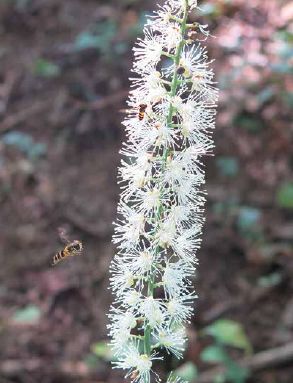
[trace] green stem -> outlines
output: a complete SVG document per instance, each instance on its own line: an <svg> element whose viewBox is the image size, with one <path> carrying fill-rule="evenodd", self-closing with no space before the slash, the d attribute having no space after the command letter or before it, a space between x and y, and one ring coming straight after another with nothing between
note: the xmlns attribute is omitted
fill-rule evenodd
<svg viewBox="0 0 293 383"><path fill-rule="evenodd" d="M187 26L187 22L189 6L188 5L188 0L185 0L185 7L183 17L182 19L179 19L181 24L181 40L176 50L176 54L172 58L175 65L173 74L173 78L171 84L170 96L173 97L176 95L177 89L180 82L178 79L178 74L177 72L180 61L181 56L185 41L184 37L186 32ZM144 351L146 355L151 355L152 350L151 337L152 327L147 324L145 329L144 336ZM154 279L154 275L151 273L148 283L148 290L147 295L153 297L154 290L156 286ZM173 116L174 109L171 100L170 104L167 119L167 123L168 127L172 128L172 124ZM168 156L170 152L170 148L165 148L163 155L162 167L161 171L163 173L166 167L167 161ZM163 206L164 205L160 204L156 217L156 221L159 222L163 212ZM158 252L159 250L159 245L155 251Z"/></svg>

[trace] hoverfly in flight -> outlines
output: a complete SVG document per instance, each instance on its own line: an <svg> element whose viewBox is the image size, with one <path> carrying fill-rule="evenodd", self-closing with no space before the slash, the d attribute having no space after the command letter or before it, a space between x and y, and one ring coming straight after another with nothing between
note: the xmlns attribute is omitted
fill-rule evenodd
<svg viewBox="0 0 293 383"><path fill-rule="evenodd" d="M78 240L70 241L68 239L66 235L65 230L61 229L59 229L59 235L61 240L68 244L64 247L65 248L54 255L53 259L52 266L54 266L64 259L71 256L81 255L83 248L82 242Z"/></svg>
<svg viewBox="0 0 293 383"><path fill-rule="evenodd" d="M148 108L148 105L146 104L141 103L136 107L132 109L125 109L119 110L123 113L126 113L132 115L133 115L135 111L135 113L139 121L143 121L145 117L147 108Z"/></svg>

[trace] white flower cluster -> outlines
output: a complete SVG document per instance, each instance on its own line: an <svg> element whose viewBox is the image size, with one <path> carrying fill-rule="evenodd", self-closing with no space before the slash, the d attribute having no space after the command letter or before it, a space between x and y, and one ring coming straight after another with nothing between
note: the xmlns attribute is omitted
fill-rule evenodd
<svg viewBox="0 0 293 383"><path fill-rule="evenodd" d="M203 33L207 36L206 27L196 23L188 23L188 13L197 7L197 0L168 0L148 21L144 31L144 38L139 40L134 50L135 59L133 71L137 76L132 79L132 88L128 102L130 109L124 123L128 137L121 151L123 158L119 172L119 181L122 190L113 240L118 249L111 266L111 286L116 298L109 315L111 323L109 329L111 344L117 360L116 367L128 370L127 374L133 382L149 383L153 373L154 361L162 359L161 350L181 358L186 340L185 327L190 320L193 310L193 302L196 297L192 283L197 263L196 252L200 246L205 198L201 186L206 180L201 158L212 153L213 146L212 135L216 111L217 93L213 80L213 73L210 68L206 50L199 42ZM180 382L176 378L171 381Z"/></svg>

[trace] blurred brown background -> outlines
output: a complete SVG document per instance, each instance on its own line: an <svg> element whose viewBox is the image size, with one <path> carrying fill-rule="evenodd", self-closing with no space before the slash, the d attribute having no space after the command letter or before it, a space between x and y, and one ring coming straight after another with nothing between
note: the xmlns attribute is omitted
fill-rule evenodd
<svg viewBox="0 0 293 383"><path fill-rule="evenodd" d="M108 288L108 268L114 249L110 242L118 195L116 180L119 151L124 134L120 122L123 116L119 112L125 105L132 57L131 48L137 36L141 34L145 13L154 9L155 1L117 0L0 0L0 279L0 383L107 382L122 382L121 374L110 370L103 342L106 338L106 315L111 298ZM196 366L201 373L215 367L202 359L202 350L214 342L213 338L201 336L201 330L219 319L231 319L242 328L246 339L253 346L252 360L260 351L269 350L273 359L259 368L252 367L249 378L230 377L230 382L293 383L293 377L293 246L293 181L292 118L293 6L289 1L273 0L215 0L202 3L201 22L209 24L212 32L217 38L208 40L210 56L216 59L214 66L221 91L217 126L215 157L208 160L207 177L208 203L203 245L199 255L201 260L196 286L200 295L194 320L189 329L190 343L185 359L185 367ZM72 258L55 268L51 267L52 256L62 248L58 235L58 227L66 227L71 239L82 239L85 248L83 256ZM243 360L244 354L241 349L228 348L233 361Z"/></svg>

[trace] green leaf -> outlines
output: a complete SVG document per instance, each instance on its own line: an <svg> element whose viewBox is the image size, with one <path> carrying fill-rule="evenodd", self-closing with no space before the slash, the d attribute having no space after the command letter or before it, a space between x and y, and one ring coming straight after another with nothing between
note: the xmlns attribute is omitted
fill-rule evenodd
<svg viewBox="0 0 293 383"><path fill-rule="evenodd" d="M264 125L262 121L255 116L245 115L241 114L243 115L238 116L235 118L234 123L240 126L240 128L242 128L252 133L257 133L263 129L264 127Z"/></svg>
<svg viewBox="0 0 293 383"><path fill-rule="evenodd" d="M216 4L210 3L204 3L206 4L202 4L200 8L200 13L205 16L215 17L216 16L220 15L220 9Z"/></svg>
<svg viewBox="0 0 293 383"><path fill-rule="evenodd" d="M146 16L144 12L140 13L137 23L129 28L128 33L129 37L134 38L135 38L140 35L142 35L144 26L146 23Z"/></svg>
<svg viewBox="0 0 293 383"><path fill-rule="evenodd" d="M46 144L41 143L37 143L35 144L34 144L29 153L28 152L29 157L33 160L37 159L45 155L47 148Z"/></svg>
<svg viewBox="0 0 293 383"><path fill-rule="evenodd" d="M258 242L262 242L264 239L263 225L262 227L260 220L262 212L258 209L252 207L244 206L239 209L238 216L236 223L239 233L245 238L251 241Z"/></svg>
<svg viewBox="0 0 293 383"><path fill-rule="evenodd" d="M188 382L177 376L176 376L174 372L171 372L166 382L167 383L188 383Z"/></svg>
<svg viewBox="0 0 293 383"><path fill-rule="evenodd" d="M32 0L14 0L13 3L15 4L15 8L19 11L24 11L28 9L28 8L31 4ZM1 0L0 2L1 4Z"/></svg>
<svg viewBox="0 0 293 383"><path fill-rule="evenodd" d="M93 29L89 31L83 31L77 36L73 47L77 50L83 50L87 49L92 48L99 50L104 54L113 54L113 39L117 32L117 23L112 20L110 20L103 22L99 23L91 28Z"/></svg>
<svg viewBox="0 0 293 383"><path fill-rule="evenodd" d="M101 366L101 360L94 355L93 353L88 353L90 354L85 355L83 359L84 364L85 363L88 368L92 370L97 368L100 364Z"/></svg>
<svg viewBox="0 0 293 383"><path fill-rule="evenodd" d="M97 357L100 359L107 361L114 361L115 359L111 350L107 342L101 341L100 342L94 343L92 346L92 351L95 355Z"/></svg>
<svg viewBox="0 0 293 383"><path fill-rule="evenodd" d="M174 374L180 378L187 381L193 381L197 379L198 375L198 371L197 367L194 363L190 362L186 362L188 363L185 363L177 369L175 370Z"/></svg>
<svg viewBox="0 0 293 383"><path fill-rule="evenodd" d="M200 356L203 362L212 363L224 362L227 358L228 356L223 347L215 345L211 345L211 346L206 347L202 352Z"/></svg>
<svg viewBox="0 0 293 383"><path fill-rule="evenodd" d="M46 145L42 143L36 143L33 139L29 134L18 131L12 131L3 135L2 141L5 145L9 146L13 146L25 154L33 160L37 159L45 154L47 149Z"/></svg>
<svg viewBox="0 0 293 383"><path fill-rule="evenodd" d="M81 33L77 37L75 43L75 48L78 50L82 50L91 48L95 48L99 47L100 42L100 38L97 36L96 36L89 32L86 31Z"/></svg>
<svg viewBox="0 0 293 383"><path fill-rule="evenodd" d="M249 369L242 367L237 363L231 360L227 366L228 368L225 374L225 378L230 382L237 383L245 383L249 377L250 373Z"/></svg>
<svg viewBox="0 0 293 383"><path fill-rule="evenodd" d="M13 322L17 324L36 324L40 321L41 313L40 308L34 305L29 305L22 309L17 310L14 314L12 318Z"/></svg>
<svg viewBox="0 0 293 383"><path fill-rule="evenodd" d="M228 177L232 177L236 176L239 170L239 166L238 161L236 158L227 156L220 156L222 157L218 157L216 161L216 164L221 174Z"/></svg>
<svg viewBox="0 0 293 383"><path fill-rule="evenodd" d="M261 216L261 214L260 210L252 207L244 206L240 208L238 217L237 224L238 229L243 232L247 230L249 230L257 225Z"/></svg>
<svg viewBox="0 0 293 383"><path fill-rule="evenodd" d="M226 378L224 373L220 373L216 375L214 379L214 383L224 383L226 382Z"/></svg>
<svg viewBox="0 0 293 383"><path fill-rule="evenodd" d="M251 345L242 327L239 323L232 320L224 319L219 319L209 326L206 327L203 331L204 333L213 337L221 344L236 347L244 350L248 353L252 352L251 351Z"/></svg>
<svg viewBox="0 0 293 383"><path fill-rule="evenodd" d="M18 131L12 131L3 135L2 141L5 145L10 146L14 146L18 148L21 152L27 153L33 145L34 143L33 138L29 134Z"/></svg>
<svg viewBox="0 0 293 383"><path fill-rule="evenodd" d="M290 63L283 61L284 62L274 63L276 64L271 64L271 69L275 72L279 74L284 74L293 73L292 65Z"/></svg>
<svg viewBox="0 0 293 383"><path fill-rule="evenodd" d="M293 43L293 33L287 29L283 29L276 32L274 36L274 40L280 40L284 41L288 43Z"/></svg>
<svg viewBox="0 0 293 383"><path fill-rule="evenodd" d="M258 279L258 285L262 287L267 287L276 286L281 283L282 279L282 274L278 272L274 272L270 274L263 276Z"/></svg>
<svg viewBox="0 0 293 383"><path fill-rule="evenodd" d="M49 78L55 77L59 75L60 75L60 69L58 65L45 59L40 58L36 61L34 69L34 73L39 76Z"/></svg>
<svg viewBox="0 0 293 383"><path fill-rule="evenodd" d="M274 88L268 86L263 89L257 94L257 98L261 105L269 101L273 98L274 94Z"/></svg>
<svg viewBox="0 0 293 383"><path fill-rule="evenodd" d="M277 204L282 208L293 209L293 182L289 182L284 184L278 189L276 197Z"/></svg>
<svg viewBox="0 0 293 383"><path fill-rule="evenodd" d="M281 95L282 100L285 104L291 108L293 108L293 92L283 92Z"/></svg>

